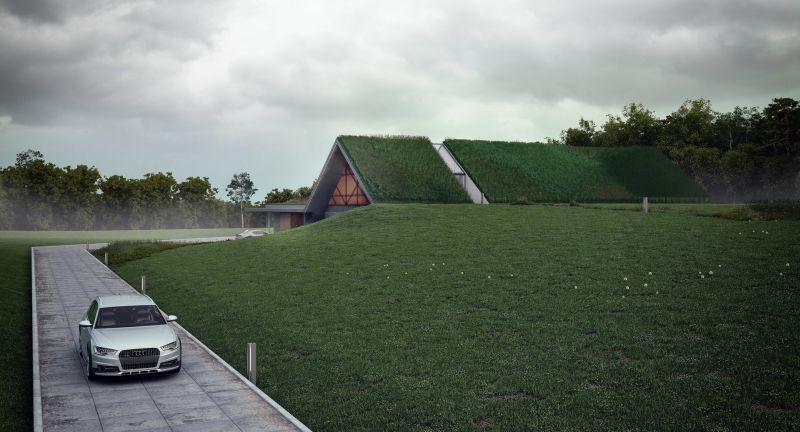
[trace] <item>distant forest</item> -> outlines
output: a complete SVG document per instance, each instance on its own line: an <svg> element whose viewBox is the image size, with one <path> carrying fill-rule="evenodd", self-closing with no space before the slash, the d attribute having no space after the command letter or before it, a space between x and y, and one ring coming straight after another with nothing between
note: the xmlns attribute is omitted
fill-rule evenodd
<svg viewBox="0 0 800 432"><path fill-rule="evenodd" d="M664 118L657 118L652 111L637 103L632 103L624 107L621 115L608 115L606 121L599 127L592 121L580 119L577 127L563 130L559 139L548 139L549 143L576 146L614 147L619 146L655 146L700 184L709 194L714 202L738 202L800 199L800 101L790 98L775 98L766 108L736 106L732 111L723 113L713 111L709 99L688 100L675 111Z"/></svg>
<svg viewBox="0 0 800 432"><path fill-rule="evenodd" d="M45 161L42 154L33 150L18 154L14 165L0 169L0 229L46 230L133 229L236 227L241 225L240 206L238 202L216 199L217 190L206 177L189 177L179 183L170 172L147 173L141 178L128 178L118 175L103 177L97 168L84 165L61 167ZM251 202L245 199L243 207L260 206L267 202L303 201L310 193L310 187L302 187L295 191L288 189L270 191L262 201ZM265 216L245 213L245 226L262 226Z"/></svg>

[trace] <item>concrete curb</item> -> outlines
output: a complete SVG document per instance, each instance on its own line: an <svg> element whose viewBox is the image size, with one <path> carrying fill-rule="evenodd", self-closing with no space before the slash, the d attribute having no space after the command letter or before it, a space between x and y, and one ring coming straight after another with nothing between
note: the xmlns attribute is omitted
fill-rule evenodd
<svg viewBox="0 0 800 432"><path fill-rule="evenodd" d="M310 432L312 431L279 404L262 391L262 390L248 380L236 370L206 346L193 335L174 321L173 324L179 328L191 339L206 351L210 355L218 361L228 370L236 376L247 386L284 416L288 420L299 429L304 432Z"/></svg>
<svg viewBox="0 0 800 432"><path fill-rule="evenodd" d="M187 335L190 339L196 343L212 357L219 362L229 371L242 381L244 384L275 409L301 431L306 432L311 432L311 430L255 385L246 378L193 335L175 321L172 323ZM96 259L88 249L84 251ZM126 283L131 290L138 292L133 287ZM37 355L36 366L38 366L38 357Z"/></svg>
<svg viewBox="0 0 800 432"><path fill-rule="evenodd" d="M40 378L39 350L38 331L38 321L36 291L35 254L35 247L31 247L31 290L32 312L32 355L33 389L33 432L42 432L43 428L42 413L41 383Z"/></svg>

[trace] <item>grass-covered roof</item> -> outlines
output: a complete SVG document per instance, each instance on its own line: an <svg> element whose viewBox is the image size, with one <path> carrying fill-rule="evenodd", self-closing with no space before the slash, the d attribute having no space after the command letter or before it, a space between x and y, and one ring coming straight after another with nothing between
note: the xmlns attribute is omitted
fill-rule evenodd
<svg viewBox="0 0 800 432"><path fill-rule="evenodd" d="M601 163L614 179L624 186L628 191L637 196L662 197L707 198L706 192L674 163L665 157L661 151L652 147L613 147L609 148L587 147L576 147L572 149L584 154Z"/></svg>
<svg viewBox="0 0 800 432"><path fill-rule="evenodd" d="M606 201L632 200L642 196L685 198L706 198L704 191L655 148L594 148L590 149L535 143L505 142L470 140L446 140L445 144L491 202L513 202L523 197L531 201L566 201L573 200Z"/></svg>
<svg viewBox="0 0 800 432"><path fill-rule="evenodd" d="M471 202L468 196L455 179L450 171L434 149L429 139L424 137L339 136L338 140L359 176L365 184L374 202L410 202L433 203Z"/></svg>

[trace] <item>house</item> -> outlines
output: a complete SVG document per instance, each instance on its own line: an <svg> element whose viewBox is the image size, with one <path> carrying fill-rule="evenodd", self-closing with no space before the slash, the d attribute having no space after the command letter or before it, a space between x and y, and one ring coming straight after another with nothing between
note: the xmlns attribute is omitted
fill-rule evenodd
<svg viewBox="0 0 800 432"><path fill-rule="evenodd" d="M273 204L246 210L266 214L267 229L277 232L320 220L333 214L373 203L490 203L559 202L581 201L590 202L641 202L643 197L650 197L651 202L706 202L708 197L704 190L657 149L650 147L585 148L533 143L449 139L440 144L435 144L425 137L395 136L340 136L334 142L311 196L306 204Z"/></svg>
<svg viewBox="0 0 800 432"><path fill-rule="evenodd" d="M248 208L247 212L266 213L267 229L277 232L320 220L333 214L377 202L392 203L467 203L472 201L462 185L463 179L455 174L427 137L391 137L341 136L336 139L326 160L314 189L306 204L269 204L259 208ZM458 173L463 177L463 169Z"/></svg>

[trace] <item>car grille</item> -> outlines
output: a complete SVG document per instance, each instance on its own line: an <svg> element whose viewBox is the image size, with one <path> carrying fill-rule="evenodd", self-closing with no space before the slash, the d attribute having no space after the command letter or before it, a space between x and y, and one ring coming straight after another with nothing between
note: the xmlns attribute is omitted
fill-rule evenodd
<svg viewBox="0 0 800 432"><path fill-rule="evenodd" d="M119 358L122 369L128 370L132 369L151 368L157 365L160 354L159 350L156 348L144 348L140 349L123 350L119 353Z"/></svg>

